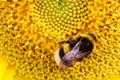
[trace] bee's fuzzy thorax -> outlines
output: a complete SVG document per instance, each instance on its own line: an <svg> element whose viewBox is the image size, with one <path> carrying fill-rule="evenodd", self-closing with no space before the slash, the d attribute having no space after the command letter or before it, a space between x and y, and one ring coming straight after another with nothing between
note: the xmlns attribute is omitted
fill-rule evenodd
<svg viewBox="0 0 120 80"><path fill-rule="evenodd" d="M92 42L93 46L93 50L94 50L96 46L96 42L97 40L91 36L87 34L81 34L80 36L84 37L88 39ZM96 36L95 35L95 37L96 37Z"/></svg>

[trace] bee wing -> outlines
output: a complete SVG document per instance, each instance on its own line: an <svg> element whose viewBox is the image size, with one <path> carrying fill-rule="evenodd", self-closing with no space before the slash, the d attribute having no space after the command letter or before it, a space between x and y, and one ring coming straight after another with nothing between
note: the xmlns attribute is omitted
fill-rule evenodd
<svg viewBox="0 0 120 80"><path fill-rule="evenodd" d="M73 49L63 56L60 63L62 64L60 65L72 66L76 60L76 55L82 53L79 51L79 47L81 46L79 46L81 42L80 40L73 48Z"/></svg>
<svg viewBox="0 0 120 80"><path fill-rule="evenodd" d="M88 53L86 52L82 53L81 51L80 53L76 55L77 62L78 60L79 62L82 58L83 57L87 55Z"/></svg>

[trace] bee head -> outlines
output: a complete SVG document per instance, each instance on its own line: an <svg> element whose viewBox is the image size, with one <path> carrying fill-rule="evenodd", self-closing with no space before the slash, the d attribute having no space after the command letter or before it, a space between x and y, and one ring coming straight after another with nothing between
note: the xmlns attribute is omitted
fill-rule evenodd
<svg viewBox="0 0 120 80"><path fill-rule="evenodd" d="M82 37L81 39L81 43L79 49L79 51L85 52L90 51L93 49L93 45L91 41L87 38L86 37Z"/></svg>
<svg viewBox="0 0 120 80"><path fill-rule="evenodd" d="M90 52L95 48L95 44L97 40L96 36L92 33L91 33L87 35L85 34L81 34L78 39L82 41L81 42L80 46L79 51L86 52L90 51Z"/></svg>

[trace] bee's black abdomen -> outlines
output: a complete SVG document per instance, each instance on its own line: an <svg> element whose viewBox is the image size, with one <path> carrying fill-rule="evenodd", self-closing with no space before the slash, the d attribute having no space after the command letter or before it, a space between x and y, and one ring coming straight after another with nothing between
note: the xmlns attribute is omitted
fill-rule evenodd
<svg viewBox="0 0 120 80"><path fill-rule="evenodd" d="M93 43L87 38L82 38L81 42L82 41L82 43L80 45L80 46L79 50L83 52L92 51L93 47Z"/></svg>
<svg viewBox="0 0 120 80"><path fill-rule="evenodd" d="M65 54L63 48L64 47L60 48L59 53L60 58L62 58Z"/></svg>

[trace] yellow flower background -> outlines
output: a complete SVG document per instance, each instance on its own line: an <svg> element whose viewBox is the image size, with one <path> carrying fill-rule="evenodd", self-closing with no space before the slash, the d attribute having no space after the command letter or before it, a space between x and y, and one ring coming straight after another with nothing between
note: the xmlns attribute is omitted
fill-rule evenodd
<svg viewBox="0 0 120 80"><path fill-rule="evenodd" d="M0 80L120 80L120 0L28 0L30 1L24 0L2 0L0 3ZM73 67L68 68L64 70L60 70L55 62L54 57L54 53L61 45L56 44L56 42L62 40L66 39L71 36L76 36L82 33L93 33L97 36L98 40L96 44L96 49L92 54L91 59L85 58L80 62L75 63Z"/></svg>

